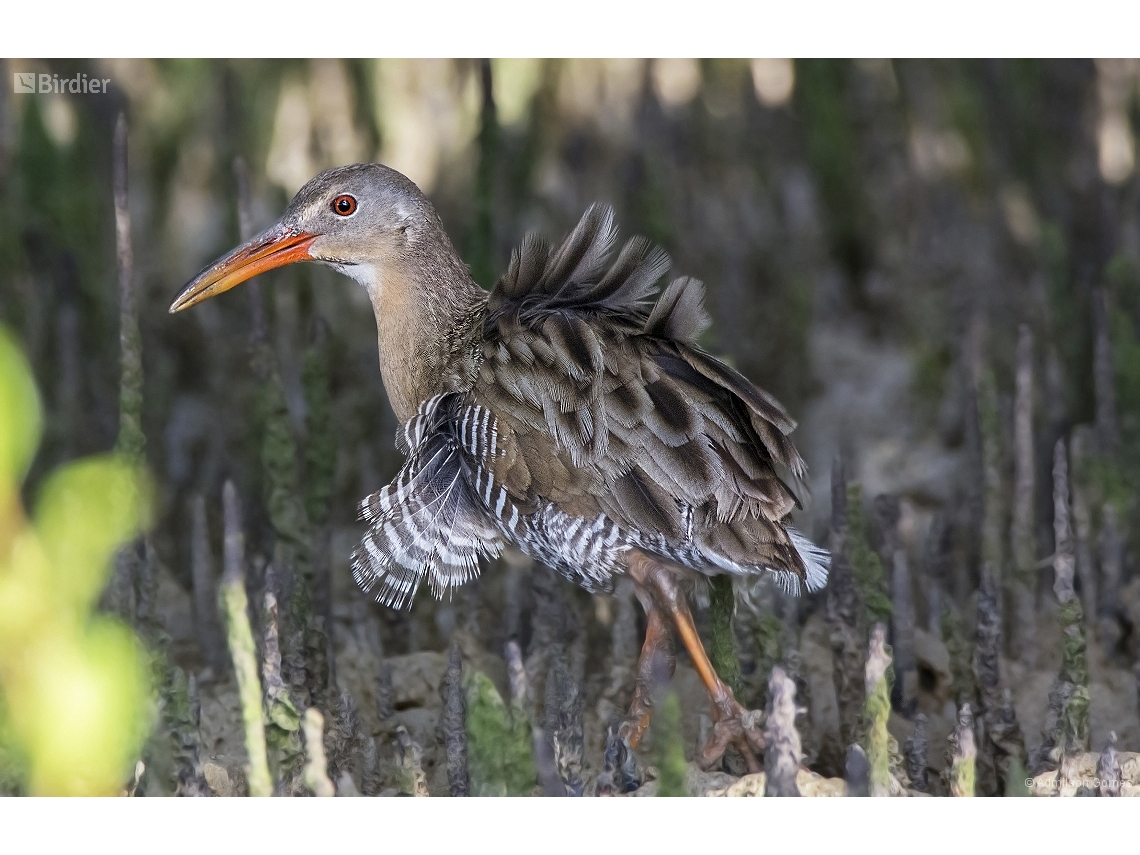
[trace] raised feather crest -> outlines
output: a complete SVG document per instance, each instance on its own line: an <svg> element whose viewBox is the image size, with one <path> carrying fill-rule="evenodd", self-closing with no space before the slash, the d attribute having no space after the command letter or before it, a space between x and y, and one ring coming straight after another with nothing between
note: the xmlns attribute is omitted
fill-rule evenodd
<svg viewBox="0 0 1140 855"><path fill-rule="evenodd" d="M702 304L705 290L699 281L685 276L673 281L655 305L650 304L658 282L671 266L670 257L660 247L654 246L644 237L630 237L611 264L616 237L613 208L596 203L590 207L572 232L555 251L538 234L527 234L521 247L515 250L506 273L499 281L488 299L487 330L492 331L506 318L527 326L558 313L601 313L635 326L635 331L691 342L709 325Z"/></svg>

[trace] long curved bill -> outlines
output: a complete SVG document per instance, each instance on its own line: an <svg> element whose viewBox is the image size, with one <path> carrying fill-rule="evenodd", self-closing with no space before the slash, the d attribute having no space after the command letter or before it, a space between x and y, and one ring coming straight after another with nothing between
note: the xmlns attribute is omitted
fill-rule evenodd
<svg viewBox="0 0 1140 855"><path fill-rule="evenodd" d="M178 312L226 291L263 272L298 261L310 259L309 250L317 235L294 231L278 225L273 227L234 250L205 269L188 284L170 307L170 313Z"/></svg>

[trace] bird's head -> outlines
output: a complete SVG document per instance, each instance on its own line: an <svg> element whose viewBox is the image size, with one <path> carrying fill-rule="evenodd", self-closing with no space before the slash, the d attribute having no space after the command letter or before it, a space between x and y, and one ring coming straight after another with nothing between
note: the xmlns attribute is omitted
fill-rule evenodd
<svg viewBox="0 0 1140 855"><path fill-rule="evenodd" d="M299 261L320 261L359 281L372 291L380 277L412 262L427 246L438 245L443 226L429 201L414 183L398 172L380 164L358 164L324 171L301 188L277 223L207 267L187 284L169 309L173 314L228 290L262 272Z"/></svg>

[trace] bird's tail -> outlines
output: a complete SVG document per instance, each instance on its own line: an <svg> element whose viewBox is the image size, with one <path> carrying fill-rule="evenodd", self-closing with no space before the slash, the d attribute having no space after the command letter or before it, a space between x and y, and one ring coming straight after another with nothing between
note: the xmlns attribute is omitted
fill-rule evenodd
<svg viewBox="0 0 1140 855"><path fill-rule="evenodd" d="M805 586L809 592L820 590L826 585L830 564L830 553L825 549L816 545L796 529L789 527L787 532L796 551L806 571Z"/></svg>
<svg viewBox="0 0 1140 855"><path fill-rule="evenodd" d="M792 596L800 596L806 589L809 593L825 588L829 572L831 555L827 550L819 547L797 530L788 526L787 531L792 545L804 569L804 579L799 573L788 570L772 570L766 573L732 574L736 610L756 616L772 611L775 606L773 598L777 590Z"/></svg>

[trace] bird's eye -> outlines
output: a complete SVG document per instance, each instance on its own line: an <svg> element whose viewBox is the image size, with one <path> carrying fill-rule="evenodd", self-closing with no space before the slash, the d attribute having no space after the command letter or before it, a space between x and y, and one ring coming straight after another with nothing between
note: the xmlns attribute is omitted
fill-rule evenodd
<svg viewBox="0 0 1140 855"><path fill-rule="evenodd" d="M357 201L352 195L344 194L335 198L332 205L334 212L341 216L349 216L355 212L357 208Z"/></svg>

